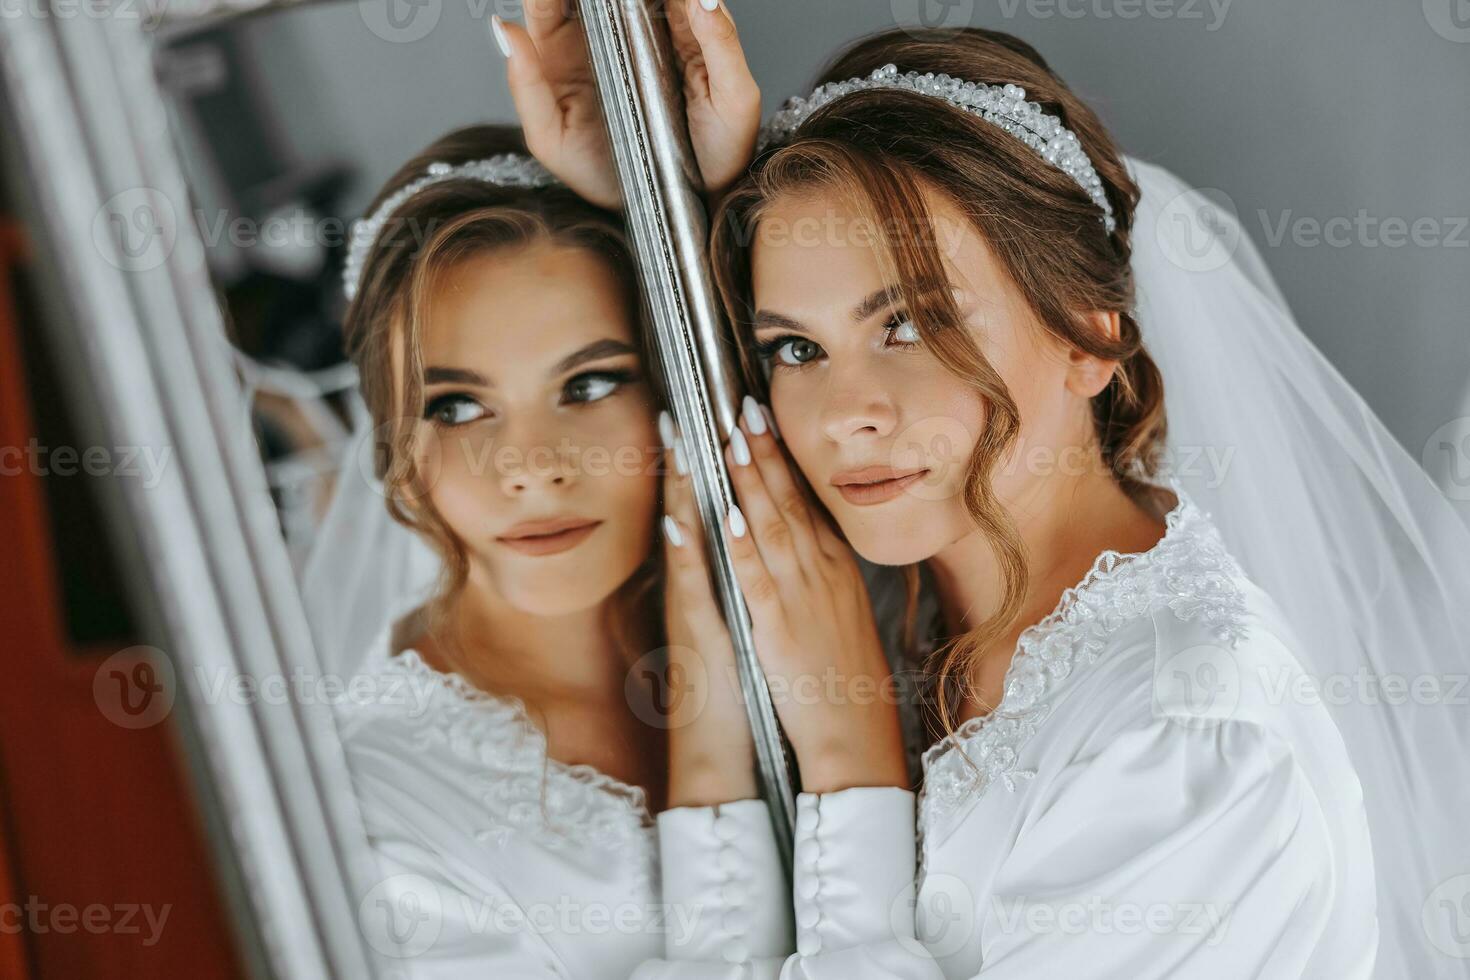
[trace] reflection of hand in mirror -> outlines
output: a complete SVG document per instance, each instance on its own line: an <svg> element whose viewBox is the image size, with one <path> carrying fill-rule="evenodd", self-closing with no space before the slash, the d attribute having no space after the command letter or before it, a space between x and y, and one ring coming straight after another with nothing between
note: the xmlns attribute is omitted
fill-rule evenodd
<svg viewBox="0 0 1470 980"><path fill-rule="evenodd" d="M492 17L492 27L502 51L508 56L508 82L532 153L583 197L605 207L617 207L621 198L581 25L567 13L568 0L526 0L524 26ZM668 0L667 13L674 49L681 69L691 141L708 194L716 196L743 171L752 156L760 119L760 91L747 65L733 20L724 5L706 8L703 0Z"/></svg>
<svg viewBox="0 0 1470 980"><path fill-rule="evenodd" d="M664 731L632 710L629 663L662 646L657 587L658 451L654 397L645 380L636 287L617 216L590 206L563 187L503 186L474 172L420 189L397 205L367 254L345 326L374 424L391 430L383 482L393 516L433 547L446 572L430 598L361 653L362 672L382 685L386 697L349 720L343 740L389 901L497 903L510 894L533 904L570 895L599 906L650 905L657 897L651 813L661 808L666 770ZM584 930L454 933L451 914L437 948L450 956L462 944L491 975L543 976L548 943L573 976L613 975L661 952L661 938L645 929L588 937ZM426 173L432 160L458 164L525 150L513 128L480 126L450 134L404 166L379 195L379 202Z"/></svg>
<svg viewBox="0 0 1470 980"><path fill-rule="evenodd" d="M750 736L731 641L713 589L689 475L674 457L677 450L670 448L664 485L665 584L665 615L669 648L668 677L681 691L680 701L670 706L669 793L670 806L710 805L756 796L754 744ZM660 427L668 440L675 428L667 411L660 416Z"/></svg>
<svg viewBox="0 0 1470 980"><path fill-rule="evenodd" d="M364 236L345 327L375 431L389 434L375 467L392 517L432 548L444 573L428 595L384 595L376 579L397 580L392 549L334 570L338 589L361 587L386 601L352 605L383 625L346 668L383 695L350 707L342 727L345 752L379 875L360 904L369 941L392 957L411 957L411 976L623 977L650 963L640 977L685 977L692 950L719 950L726 863L740 868L752 907L748 949L778 964L790 950L790 905L768 809L755 795L752 742L732 672L711 665L709 687L682 685L696 639L720 627L717 611L674 615L676 677L664 673L663 568L657 553L660 479L655 397L645 380L642 306L621 220L544 178L514 129L482 125L451 133L405 164L380 193ZM676 724L689 730L679 743L723 776L710 806L693 805L695 792L665 809L669 740ZM661 902L709 912L675 934L662 926ZM516 916L567 907L569 918L548 927ZM713 835L724 835L725 864L699 864ZM671 879L657 873L660 853L691 874ZM693 527L687 482L671 496ZM617 930L579 919L616 915ZM428 921L401 921L402 910L430 912ZM348 533L362 534L373 518L363 513ZM682 942L675 961L660 958Z"/></svg>

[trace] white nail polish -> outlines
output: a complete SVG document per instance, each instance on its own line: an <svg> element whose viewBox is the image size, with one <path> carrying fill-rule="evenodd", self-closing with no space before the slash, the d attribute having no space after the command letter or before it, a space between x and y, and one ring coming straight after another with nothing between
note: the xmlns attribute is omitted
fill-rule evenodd
<svg viewBox="0 0 1470 980"><path fill-rule="evenodd" d="M684 546L684 540L678 524L670 515L664 515L663 520L663 529L666 536L674 547L679 548Z"/></svg>
<svg viewBox="0 0 1470 980"><path fill-rule="evenodd" d="M729 513L729 523L731 534L736 538L742 538L746 535L747 529L747 524L742 512L740 510L737 505L732 504Z"/></svg>
<svg viewBox="0 0 1470 980"><path fill-rule="evenodd" d="M719 0L701 0L701 4L706 11L713 11L719 8Z"/></svg>
<svg viewBox="0 0 1470 980"><path fill-rule="evenodd" d="M684 454L682 440L676 437L673 444L674 462L677 473L682 476L688 475L689 471L686 458Z"/></svg>
<svg viewBox="0 0 1470 980"><path fill-rule="evenodd" d="M742 401L742 415L747 427L752 434L759 435L764 434L767 430L766 421L759 404L752 396L746 395Z"/></svg>
<svg viewBox="0 0 1470 980"><path fill-rule="evenodd" d="M751 453L743 432L738 427L731 433L731 444L734 461L739 466L748 466L751 462Z"/></svg>
<svg viewBox="0 0 1470 980"><path fill-rule="evenodd" d="M509 40L500 17L497 15L492 15L491 22L492 33L503 55L507 58L511 58L512 52Z"/></svg>
<svg viewBox="0 0 1470 980"><path fill-rule="evenodd" d="M672 418L667 410L661 410L658 415L658 429L664 448L672 448L675 441L675 436Z"/></svg>

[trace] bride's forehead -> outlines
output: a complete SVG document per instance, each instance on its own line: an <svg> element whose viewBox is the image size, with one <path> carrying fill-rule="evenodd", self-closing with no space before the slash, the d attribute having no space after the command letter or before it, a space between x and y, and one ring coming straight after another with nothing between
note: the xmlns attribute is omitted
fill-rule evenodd
<svg viewBox="0 0 1470 980"><path fill-rule="evenodd" d="M432 291L422 322L422 344L426 348L462 349L478 347L488 342L535 348L580 340L590 333L614 333L631 338L634 328L630 317L627 288L607 261L586 249L562 246L536 247L521 251L494 252L464 260L448 270Z"/></svg>
<svg viewBox="0 0 1470 980"><path fill-rule="evenodd" d="M978 227L952 202L940 194L926 195L927 214L876 218L837 196L815 194L777 198L763 215L751 245L751 286L758 305L777 300L811 309L821 309L836 303L855 304L872 290L897 280L896 249L913 245L933 253L953 287L981 296L1009 292L1010 278Z"/></svg>

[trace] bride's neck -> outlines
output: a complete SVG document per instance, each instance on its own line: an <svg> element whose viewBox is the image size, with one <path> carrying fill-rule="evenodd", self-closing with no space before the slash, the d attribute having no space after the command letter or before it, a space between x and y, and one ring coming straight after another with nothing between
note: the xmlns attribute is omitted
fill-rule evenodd
<svg viewBox="0 0 1470 980"><path fill-rule="evenodd" d="M449 628L457 640L457 666L475 685L494 691L524 696L547 692L594 697L611 689L621 693L626 669L609 621L607 602L579 611L551 616L529 613L510 604L472 567L469 580L449 613Z"/></svg>
<svg viewBox="0 0 1470 980"><path fill-rule="evenodd" d="M1029 484L1023 495L1004 502L1021 537L1029 578L1019 614L1002 636L999 646L1006 647L1022 629L1050 613L1066 588L1080 581L1100 553L1110 548L1126 553L1150 549L1162 533L1164 524L1133 501L1107 472L1088 466L1085 473L1059 475ZM973 629L998 611L1003 583L1002 567L983 532L976 529L946 547L929 561L948 635L957 635Z"/></svg>

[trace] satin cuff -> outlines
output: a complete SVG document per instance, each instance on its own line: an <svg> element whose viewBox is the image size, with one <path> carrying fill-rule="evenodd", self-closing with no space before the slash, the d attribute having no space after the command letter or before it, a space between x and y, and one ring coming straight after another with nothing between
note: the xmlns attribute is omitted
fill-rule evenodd
<svg viewBox="0 0 1470 980"><path fill-rule="evenodd" d="M670 929L666 945L667 961L709 961L736 964L767 958L784 958L793 948L789 893L767 804L760 800L742 800L711 807L684 807L667 810L657 817L662 873L663 899L669 911L670 922L691 923L689 929Z"/></svg>
<svg viewBox="0 0 1470 980"><path fill-rule="evenodd" d="M830 794L798 794L794 886L798 952L804 957L865 945L914 939L913 889L916 875L915 798L913 792L895 787L855 787Z"/></svg>

